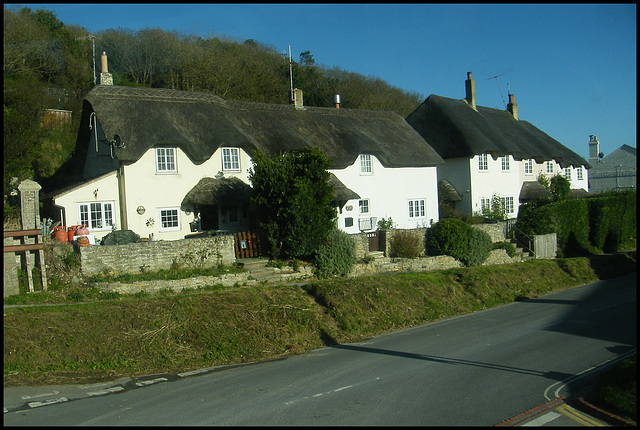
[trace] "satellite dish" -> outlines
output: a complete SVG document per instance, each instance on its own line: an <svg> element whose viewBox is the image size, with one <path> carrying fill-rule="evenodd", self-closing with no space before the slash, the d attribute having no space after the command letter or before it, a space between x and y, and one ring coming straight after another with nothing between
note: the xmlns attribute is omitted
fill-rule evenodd
<svg viewBox="0 0 640 430"><path fill-rule="evenodd" d="M117 148L124 148L125 146L125 145L122 141L121 137L117 134L115 134L114 137L113 141L111 142L114 147Z"/></svg>

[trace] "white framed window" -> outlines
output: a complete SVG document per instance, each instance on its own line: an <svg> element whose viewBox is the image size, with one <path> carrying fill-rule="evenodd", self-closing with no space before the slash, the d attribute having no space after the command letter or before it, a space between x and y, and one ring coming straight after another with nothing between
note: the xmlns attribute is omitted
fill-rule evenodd
<svg viewBox="0 0 640 430"><path fill-rule="evenodd" d="M80 223L91 230L111 230L114 224L114 202L90 202L88 203L80 203L78 207Z"/></svg>
<svg viewBox="0 0 640 430"><path fill-rule="evenodd" d="M524 173L528 175L533 174L533 160L531 159L527 159L524 163Z"/></svg>
<svg viewBox="0 0 640 430"><path fill-rule="evenodd" d="M503 209L506 214L510 214L514 213L514 198L511 196L507 197L500 197L500 202Z"/></svg>
<svg viewBox="0 0 640 430"><path fill-rule="evenodd" d="M363 175L371 175L372 173L372 164L371 155L369 154L361 154L360 157L360 173Z"/></svg>
<svg viewBox="0 0 640 430"><path fill-rule="evenodd" d="M409 201L409 218L425 218L425 199L414 199Z"/></svg>
<svg viewBox="0 0 640 430"><path fill-rule="evenodd" d="M583 180L583 171L582 166L576 168L576 172L577 180Z"/></svg>
<svg viewBox="0 0 640 430"><path fill-rule="evenodd" d="M488 169L488 158L487 154L480 154L478 157L478 167L479 171L487 171Z"/></svg>
<svg viewBox="0 0 640 430"><path fill-rule="evenodd" d="M159 230L162 231L171 231L180 229L180 225L179 208L160 208L159 211L159 217L160 221Z"/></svg>
<svg viewBox="0 0 640 430"><path fill-rule="evenodd" d="M502 156L501 159L502 171L509 171L510 167L509 158L511 157L507 156Z"/></svg>
<svg viewBox="0 0 640 430"><path fill-rule="evenodd" d="M546 164L546 173L549 174L553 174L554 172L554 168L553 161L547 161Z"/></svg>
<svg viewBox="0 0 640 430"><path fill-rule="evenodd" d="M481 213L489 213L491 210L491 199L489 198L481 198L480 201L480 207Z"/></svg>
<svg viewBox="0 0 640 430"><path fill-rule="evenodd" d="M239 148L222 148L222 157L223 171L240 171L239 158Z"/></svg>
<svg viewBox="0 0 640 430"><path fill-rule="evenodd" d="M156 173L177 173L175 153L175 148L165 147L156 148Z"/></svg>
<svg viewBox="0 0 640 430"><path fill-rule="evenodd" d="M571 181L571 169L572 168L568 167L564 169L564 176L567 180Z"/></svg>
<svg viewBox="0 0 640 430"><path fill-rule="evenodd" d="M359 214L361 215L370 213L370 204L369 199L362 199L364 200L359 200Z"/></svg>

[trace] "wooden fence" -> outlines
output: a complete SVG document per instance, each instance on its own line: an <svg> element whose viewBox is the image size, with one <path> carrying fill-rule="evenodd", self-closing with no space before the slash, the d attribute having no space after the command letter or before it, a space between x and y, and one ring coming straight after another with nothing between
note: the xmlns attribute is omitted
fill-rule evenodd
<svg viewBox="0 0 640 430"><path fill-rule="evenodd" d="M259 231L248 231L244 232L234 233L235 253L236 258L250 258L263 256L265 239L263 234Z"/></svg>
<svg viewBox="0 0 640 430"><path fill-rule="evenodd" d="M38 251L38 263L39 261L42 283L43 290L47 290L47 280L44 259L43 244L41 241L42 230L38 229L27 230L4 231L4 237L19 237L22 242L24 242L26 237L35 237L35 243L30 244L26 243L15 245L4 245L4 252L25 252L25 256L28 281L28 292L34 292L32 269L28 253L31 251Z"/></svg>

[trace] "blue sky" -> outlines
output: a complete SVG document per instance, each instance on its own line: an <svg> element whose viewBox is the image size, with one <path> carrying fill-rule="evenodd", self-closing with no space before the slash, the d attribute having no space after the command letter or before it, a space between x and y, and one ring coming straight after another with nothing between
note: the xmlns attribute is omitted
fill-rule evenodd
<svg viewBox="0 0 640 430"><path fill-rule="evenodd" d="M507 86L515 96L520 119L528 121L587 160L589 135L598 135L601 151L607 155L624 144L636 147L636 4L570 4L566 5L452 4L150 4L28 4L34 11L41 8L53 11L64 24L81 26L91 32L120 27L129 29L158 28L207 37L227 37L239 41L253 39L285 53L290 45L294 60L299 60L299 52L310 51L317 64L380 78L393 86L420 94L424 100L431 94L454 98L464 98L466 73L471 71L476 82L477 105L504 109L503 98L507 101Z"/></svg>

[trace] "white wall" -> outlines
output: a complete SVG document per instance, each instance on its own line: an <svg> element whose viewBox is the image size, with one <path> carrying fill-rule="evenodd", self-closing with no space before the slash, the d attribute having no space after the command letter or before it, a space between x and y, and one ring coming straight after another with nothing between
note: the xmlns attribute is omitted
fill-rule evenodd
<svg viewBox="0 0 640 430"><path fill-rule="evenodd" d="M180 148L176 148L176 173L156 173L156 163L155 148L150 148L136 163L125 167L125 175L127 207L128 228L143 237L148 237L152 232L156 240L173 240L182 239L186 235L191 233L189 223L194 220L194 213L187 214L179 209L180 229L169 231L163 231L160 227L160 210L168 208L179 208L184 197L203 177L214 177L217 173L222 171L222 148L218 149L208 160L199 165L194 165L184 152ZM248 170L251 165L248 155L240 148L239 153L240 170L236 172L224 172L225 178L236 177L248 183ZM143 206L146 210L142 216L135 212L138 206ZM153 224L147 222L150 218L154 220Z"/></svg>
<svg viewBox="0 0 640 430"><path fill-rule="evenodd" d="M377 221L391 217L396 228L406 229L427 226L438 221L437 180L437 171L436 167L411 168L385 168L372 154L372 174L360 174L360 157L356 157L355 163L344 169L329 169L346 187L356 192L363 199L369 199L370 214L359 215L359 199L349 200L338 215L338 227L349 234L360 233L358 219L372 217L376 218L376 223L371 230L377 229ZM409 218L409 200L425 199L425 217ZM346 218L353 218L353 227L345 227Z"/></svg>
<svg viewBox="0 0 640 430"><path fill-rule="evenodd" d="M80 219L79 204L83 203L100 202L112 202L113 208L114 223L119 227L121 226L119 202L118 199L118 188L116 172L110 172L81 186L68 191L61 194L55 198L55 204L65 208L67 228L73 225L81 225ZM90 229L90 234L93 234L95 238L101 238L112 231L111 227L107 227L100 229Z"/></svg>
<svg viewBox="0 0 640 430"><path fill-rule="evenodd" d="M520 162L515 161L509 154L509 170L502 170L502 157L498 157L494 159L490 156L487 157L488 165L488 171L480 171L478 167L478 156L474 156L470 161L471 181L472 213L481 212L481 198L490 199L496 194L501 197L513 197L513 201L514 209L512 213L507 214L507 218L516 218L519 202L518 198L522 185L520 174L522 167Z"/></svg>

